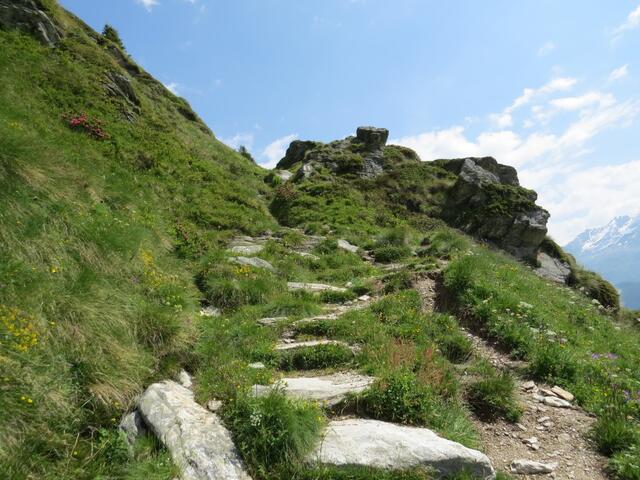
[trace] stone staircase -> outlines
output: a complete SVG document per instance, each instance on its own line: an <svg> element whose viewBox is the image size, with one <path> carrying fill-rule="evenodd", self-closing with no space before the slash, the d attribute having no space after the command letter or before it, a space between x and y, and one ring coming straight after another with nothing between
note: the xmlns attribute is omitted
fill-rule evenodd
<svg viewBox="0 0 640 480"><path fill-rule="evenodd" d="M420 467L431 468L444 475L465 470L482 479L493 479L495 475L491 462L484 454L440 437L429 429L410 427L375 420L356 418L334 418L329 423L318 446L307 457L308 462L337 466L351 465L396 470L403 470ZM298 371L269 386L253 385L253 395L262 396L277 388L289 397L317 402L326 407L333 407L344 401L349 395L364 392L376 379L351 370L309 377L305 372ZM359 349L359 345L350 345L342 341L322 337L311 340L297 340L295 326L335 320L347 312L368 306L373 299L366 296L339 310L323 315L306 318L293 322L284 331L281 338L274 348L278 352L300 348L313 348L325 345L340 345L356 353ZM318 291L314 283L308 291Z"/></svg>
<svg viewBox="0 0 640 480"><path fill-rule="evenodd" d="M361 393L375 382L375 378L350 370L310 375L308 371L288 371L286 376L272 385L254 385L252 391L255 396L263 396L276 389L293 398L317 402L326 408L331 418L317 445L306 459L310 465L357 466L400 471L420 467L431 469L443 475L465 471L482 480L495 479L495 473L489 457L480 452L442 438L427 428L410 427L371 419L334 417L334 409L350 395ZM207 480L212 479L245 480L249 478L228 432L217 415L197 404L189 388L172 381L165 381L150 386L140 399L137 413L144 423L160 440L170 452L184 480ZM281 338L272 346L278 355L290 354L299 349L307 351L335 346L350 350L355 356L361 347L326 337L298 338L298 327L320 322L335 321L347 312L368 307L375 299L366 294L356 300L340 305L326 306L323 314L290 322L287 317L262 318L256 321L264 328L282 328ZM256 255L273 236L257 238L239 237L232 242L231 252L237 255ZM289 290L316 293L327 291L344 292L346 288L316 283L288 282ZM298 253L306 253L323 238L314 236ZM137 426L136 418L128 418L128 425ZM129 429L128 437L134 436L137 431ZM217 407L221 403L212 401Z"/></svg>

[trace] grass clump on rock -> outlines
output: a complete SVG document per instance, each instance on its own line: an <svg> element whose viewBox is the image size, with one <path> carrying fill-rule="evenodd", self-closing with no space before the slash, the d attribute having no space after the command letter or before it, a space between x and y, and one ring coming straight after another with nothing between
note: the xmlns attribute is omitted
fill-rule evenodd
<svg viewBox="0 0 640 480"><path fill-rule="evenodd" d="M473 381L466 389L466 398L472 410L481 418L488 420L494 420L498 418L503 418L511 422L517 422L520 418L522 414L522 409L518 404L514 394L515 389L514 380L511 374L505 371L498 371L486 362L481 362L476 367L479 378Z"/></svg>
<svg viewBox="0 0 640 480"><path fill-rule="evenodd" d="M314 446L325 423L325 419L319 407L312 403L288 399L280 392L274 391L263 397L257 398L240 394L223 412L225 422L232 432L235 444L254 475L258 478L267 478L269 472L301 463L304 457Z"/></svg>

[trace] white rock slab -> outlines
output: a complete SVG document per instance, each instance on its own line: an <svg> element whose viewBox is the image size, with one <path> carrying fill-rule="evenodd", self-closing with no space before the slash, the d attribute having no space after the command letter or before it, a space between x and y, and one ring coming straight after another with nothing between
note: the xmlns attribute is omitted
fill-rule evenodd
<svg viewBox="0 0 640 480"><path fill-rule="evenodd" d="M318 322L328 320L335 320L340 316L334 312L329 314L321 315L312 317L304 318L296 321L292 324L295 326Z"/></svg>
<svg viewBox="0 0 640 480"><path fill-rule="evenodd" d="M322 340L313 340L296 342L286 343L278 343L274 349L278 351L283 351L301 348L313 347L317 346L326 345L338 345L346 347L351 348L347 343L341 341L324 339Z"/></svg>
<svg viewBox="0 0 640 480"><path fill-rule="evenodd" d="M554 386L551 390L556 395L564 400L569 401L567 402L572 402L575 398L573 394L569 392L558 386Z"/></svg>
<svg viewBox="0 0 640 480"><path fill-rule="evenodd" d="M323 284L313 283L288 282L287 286L290 291L301 290L305 290L314 293L326 291L341 292L347 291L346 288L339 287Z"/></svg>
<svg viewBox="0 0 640 480"><path fill-rule="evenodd" d="M338 466L352 465L395 470L404 470L420 467L433 468L442 475L452 474L467 469L475 476L484 480L491 480L495 478L495 472L488 457L481 452L467 448L458 443L444 439L427 429L402 426L375 420L351 419L331 421L324 436L315 449L308 457L308 461Z"/></svg>
<svg viewBox="0 0 640 480"><path fill-rule="evenodd" d="M351 253L357 253L358 251L358 247L343 239L339 239L337 242L337 246L341 249L347 251Z"/></svg>
<svg viewBox="0 0 640 480"><path fill-rule="evenodd" d="M311 400L324 403L329 406L333 406L341 402L350 393L357 393L361 392L370 386L373 382L375 378L347 372L330 375L317 377L300 377L284 378L273 385L268 386L260 385L255 385L252 391L255 396L263 396L275 389L282 389L287 396L302 399Z"/></svg>
<svg viewBox="0 0 640 480"><path fill-rule="evenodd" d="M544 397L543 402L546 405L551 406L557 408L572 408L572 404L560 398L556 397L546 396L548 397Z"/></svg>
<svg viewBox="0 0 640 480"><path fill-rule="evenodd" d="M254 255L260 253L264 249L264 245L235 245L229 250L233 253L241 255Z"/></svg>
<svg viewBox="0 0 640 480"><path fill-rule="evenodd" d="M547 464L530 460L514 460L511 465L511 469L512 473L523 475L533 475L548 474L553 472L557 468L558 464L556 463L551 463Z"/></svg>
<svg viewBox="0 0 640 480"><path fill-rule="evenodd" d="M267 270L271 272L275 272L276 271L275 267L265 260L255 257L247 257L239 256L237 257L233 257L229 259L230 262L238 264Z"/></svg>
<svg viewBox="0 0 640 480"><path fill-rule="evenodd" d="M140 398L138 408L147 425L169 451L175 463L181 470L183 480L251 480L244 467L229 433L216 414L210 412L195 402L189 390L171 380L151 385Z"/></svg>

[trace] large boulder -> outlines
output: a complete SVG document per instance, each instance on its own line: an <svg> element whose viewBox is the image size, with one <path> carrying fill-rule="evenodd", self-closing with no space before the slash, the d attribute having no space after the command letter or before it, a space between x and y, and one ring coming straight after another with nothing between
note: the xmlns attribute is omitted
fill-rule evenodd
<svg viewBox="0 0 640 480"><path fill-rule="evenodd" d="M356 138L362 142L368 150L380 150L385 146L388 139L389 133L388 129L366 126L357 128Z"/></svg>
<svg viewBox="0 0 640 480"><path fill-rule="evenodd" d="M237 451L234 446L230 434L216 414L210 412L195 402L191 391L171 380L151 385L139 399L138 409L147 425L169 451L175 463L180 469L182 480L250 480Z"/></svg>
<svg viewBox="0 0 640 480"><path fill-rule="evenodd" d="M488 240L521 259L535 260L540 245L546 236L549 213L535 204L538 195L533 191L520 187L516 171L511 167L499 164L492 157L439 160L438 165L456 174L457 179L453 187L448 191L443 216L448 222L470 234Z"/></svg>
<svg viewBox="0 0 640 480"><path fill-rule="evenodd" d="M338 404L344 400L348 394L352 394L361 392L370 386L373 382L374 378L353 373L346 372L317 377L294 377L281 379L273 385L266 386L262 385L255 385L252 389L254 396L263 396L274 390L282 390L288 396L296 398L320 402L328 406L333 406Z"/></svg>
<svg viewBox="0 0 640 480"><path fill-rule="evenodd" d="M394 470L407 470L420 467L433 469L441 475L448 475L467 471L477 478L488 480L495 478L495 472L488 457L481 452L467 448L458 443L444 439L427 429L402 426L374 420L349 419L330 422L325 435L308 458L309 462L340 466L358 466Z"/></svg>
<svg viewBox="0 0 640 480"><path fill-rule="evenodd" d="M553 257L544 252L539 252L537 258L539 267L534 271L541 277L558 283L565 284L567 282L572 273L571 268L568 264L561 260Z"/></svg>
<svg viewBox="0 0 640 480"><path fill-rule="evenodd" d="M0 0L0 27L5 28L16 28L31 34L48 46L53 47L61 40L61 35L57 27L48 16L40 7L39 3L33 0Z"/></svg>
<svg viewBox="0 0 640 480"><path fill-rule="evenodd" d="M316 147L319 143L312 141L306 141L294 140L289 146L286 152L285 157L280 160L276 168L280 170L285 170L299 162L303 161L306 152Z"/></svg>
<svg viewBox="0 0 640 480"><path fill-rule="evenodd" d="M323 167L337 174L354 174L364 178L372 178L384 172L384 148L390 132L385 128L367 127L358 127L356 137L352 136L326 144L320 142L295 140L289 146L285 156L277 165L276 169L288 169L297 164L302 164L293 178L294 182L309 178Z"/></svg>

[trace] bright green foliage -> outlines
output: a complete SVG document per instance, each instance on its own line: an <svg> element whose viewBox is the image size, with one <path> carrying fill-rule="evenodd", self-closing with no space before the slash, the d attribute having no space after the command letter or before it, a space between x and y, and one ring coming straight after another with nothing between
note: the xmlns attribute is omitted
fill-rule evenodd
<svg viewBox="0 0 640 480"><path fill-rule="evenodd" d="M633 444L627 449L615 454L609 464L608 469L612 477L617 480L640 480L640 446L637 444Z"/></svg>
<svg viewBox="0 0 640 480"><path fill-rule="evenodd" d="M254 234L275 225L255 192L266 191L261 170L215 140L184 103L129 61L131 81L141 106L134 108L121 97L110 97L105 90L106 71L128 75L112 54L107 43L100 44L73 18L47 1L51 15L68 29L60 48L48 49L31 37L12 31L0 31L0 74L3 80L0 94L0 303L9 323L29 319L28 333L7 342L0 332L0 464L8 478L97 478L130 464L104 461L94 453L101 440L90 432L112 428L146 383L170 375L179 366L193 362L192 346L195 339L199 296L189 263L177 259L172 250L183 258L196 258L236 230ZM83 113L100 121L109 138L100 140L72 129L61 115Z"/></svg>
<svg viewBox="0 0 640 480"><path fill-rule="evenodd" d="M239 395L223 412L224 421L232 431L235 443L256 478L267 478L268 470L286 467L301 461L303 457L314 446L321 428L326 421L319 408L314 404L289 400L282 393L275 391L261 398Z"/></svg>
<svg viewBox="0 0 640 480"><path fill-rule="evenodd" d="M352 363L354 355L350 349L342 345L326 344L313 347L304 347L285 351L280 354L278 362L278 367L282 370L286 371L293 370L304 370L323 369L333 367L344 367Z"/></svg>
<svg viewBox="0 0 640 480"><path fill-rule="evenodd" d="M562 286L551 284L539 278L513 260L484 248L473 247L471 254L456 256L445 271L445 285L470 324L495 340L515 357L530 360L530 373L536 378L565 387L576 395L577 401L585 408L599 415L601 419L596 425L593 437L601 450L609 454L617 452L623 445L630 450L616 454L612 468L616 468L619 478L634 478L631 467L638 438L637 434L640 417L638 398L640 371L636 360L640 354L640 333L635 326L623 323L616 325L613 318L594 305L590 297Z"/></svg>
<svg viewBox="0 0 640 480"><path fill-rule="evenodd" d="M486 362L480 362L476 368L476 373L479 377L470 384L467 388L466 394L467 400L473 411L481 418L488 420L494 420L497 418L504 418L509 421L514 422L519 420L522 413L522 409L517 403L514 392L514 380L511 374L505 371L498 371Z"/></svg>

